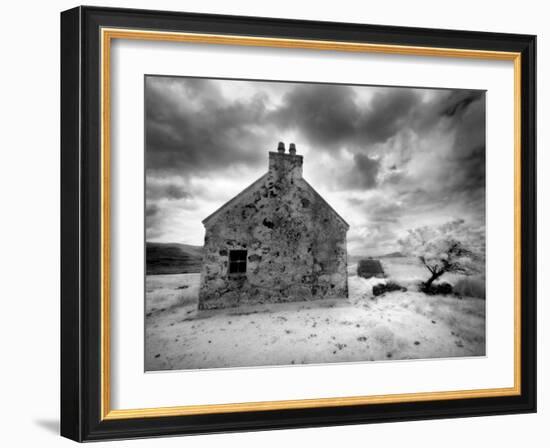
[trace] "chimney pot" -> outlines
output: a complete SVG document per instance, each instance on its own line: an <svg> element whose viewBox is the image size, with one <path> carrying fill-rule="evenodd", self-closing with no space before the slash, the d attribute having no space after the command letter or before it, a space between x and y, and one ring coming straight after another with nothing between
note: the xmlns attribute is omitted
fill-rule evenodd
<svg viewBox="0 0 550 448"><path fill-rule="evenodd" d="M277 149L278 153L285 153L285 146L283 142L279 142L278 144L278 148Z"/></svg>
<svg viewBox="0 0 550 448"><path fill-rule="evenodd" d="M290 143L289 149L289 153L292 155L296 155L296 147L294 143Z"/></svg>

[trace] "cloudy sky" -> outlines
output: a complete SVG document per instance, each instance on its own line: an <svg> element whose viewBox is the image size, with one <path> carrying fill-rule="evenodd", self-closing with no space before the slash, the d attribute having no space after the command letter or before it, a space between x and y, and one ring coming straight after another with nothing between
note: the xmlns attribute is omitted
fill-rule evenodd
<svg viewBox="0 0 550 448"><path fill-rule="evenodd" d="M409 228L444 223L457 218L464 219L472 229L483 230L485 217L485 94L481 91L247 81L148 76L145 81L146 168L146 236L148 241L203 244L204 230L200 221L267 171L268 151L275 151L278 141L295 142L298 154L304 155L304 177L349 223L348 250L352 255L380 254L398 250L397 241Z"/></svg>

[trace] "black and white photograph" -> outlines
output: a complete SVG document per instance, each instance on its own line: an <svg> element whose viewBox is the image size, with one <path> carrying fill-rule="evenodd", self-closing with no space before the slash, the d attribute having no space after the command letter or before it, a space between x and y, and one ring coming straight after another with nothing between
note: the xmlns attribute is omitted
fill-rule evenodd
<svg viewBox="0 0 550 448"><path fill-rule="evenodd" d="M358 85L147 75L144 79L145 111L145 371L156 371L410 360L486 356L485 248L486 234L486 103L484 90Z"/></svg>

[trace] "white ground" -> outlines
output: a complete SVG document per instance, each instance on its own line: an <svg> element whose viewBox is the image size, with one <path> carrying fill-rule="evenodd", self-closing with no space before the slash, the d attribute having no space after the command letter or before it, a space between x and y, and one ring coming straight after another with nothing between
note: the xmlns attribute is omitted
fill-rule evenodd
<svg viewBox="0 0 550 448"><path fill-rule="evenodd" d="M372 294L372 285L382 281L377 279L367 280L354 275L355 266L350 266L349 286L350 298L283 304L260 305L213 311L197 311L197 298L200 274L153 275L146 278L146 337L145 370L184 369L385 360L472 356L485 354L485 301L477 298L448 296L430 296L417 292L393 292L374 298ZM383 260L386 274L408 286L426 276L422 267L408 259ZM447 281L454 282L450 276Z"/></svg>

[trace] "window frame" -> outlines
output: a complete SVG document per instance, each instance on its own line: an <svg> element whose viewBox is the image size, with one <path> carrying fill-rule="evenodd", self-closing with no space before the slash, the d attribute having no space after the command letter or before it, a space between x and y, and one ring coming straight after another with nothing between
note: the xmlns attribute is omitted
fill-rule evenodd
<svg viewBox="0 0 550 448"><path fill-rule="evenodd" d="M228 256L228 272L227 270L229 276L245 276L247 272L247 265L248 251L245 249L230 249ZM237 259L231 259L237 256L237 252L240 255L244 254L244 258L239 256ZM239 269L233 270L231 266L235 266ZM244 270L242 269L244 264Z"/></svg>

